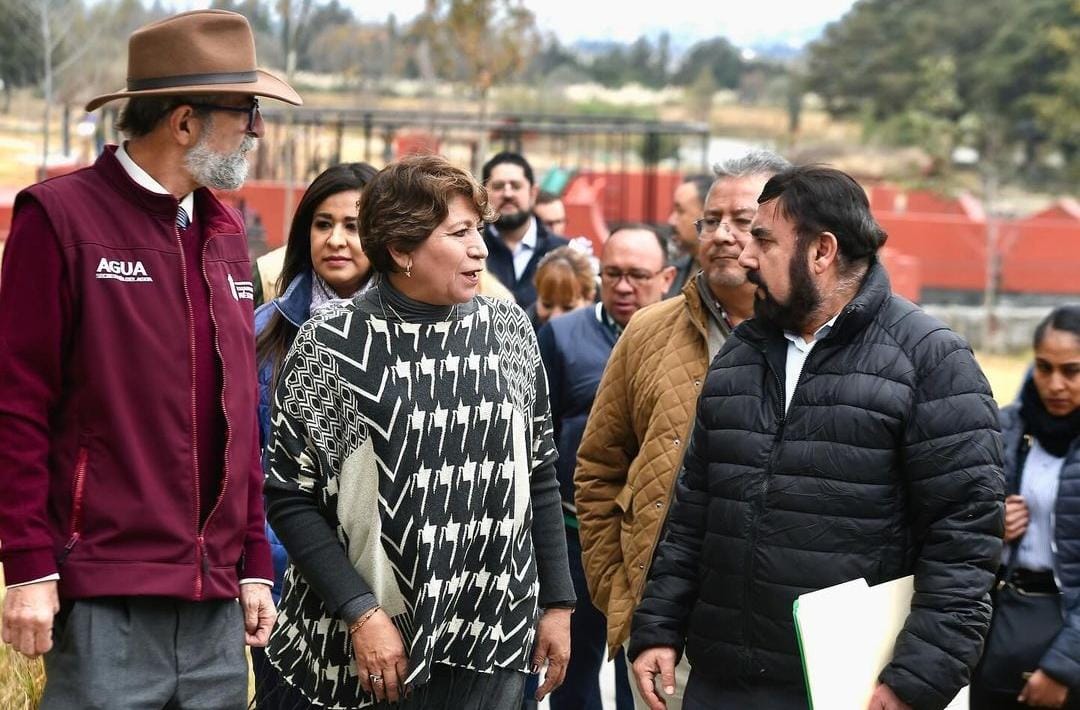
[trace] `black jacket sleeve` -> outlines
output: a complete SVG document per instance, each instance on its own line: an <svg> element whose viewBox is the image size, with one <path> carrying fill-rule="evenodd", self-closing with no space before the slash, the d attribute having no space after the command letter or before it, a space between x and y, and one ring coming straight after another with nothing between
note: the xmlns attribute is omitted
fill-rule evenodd
<svg viewBox="0 0 1080 710"><path fill-rule="evenodd" d="M655 553L642 599L633 616L628 656L631 660L648 648L660 646L672 647L681 658L686 636L686 624L698 595L700 549L705 533L708 498L705 462L698 456L707 441L698 416L676 483L675 496L667 518L661 540Z"/></svg>
<svg viewBox="0 0 1080 710"><path fill-rule="evenodd" d="M904 435L902 454L913 536L919 552L914 564L914 593L911 610L896 643L893 657L878 678L913 708L943 708L970 679L970 673L978 660L990 621L989 593L999 563L1004 529L1003 451L997 409L987 382L969 349L957 338L941 338L922 347L920 362L927 363L918 380Z"/></svg>

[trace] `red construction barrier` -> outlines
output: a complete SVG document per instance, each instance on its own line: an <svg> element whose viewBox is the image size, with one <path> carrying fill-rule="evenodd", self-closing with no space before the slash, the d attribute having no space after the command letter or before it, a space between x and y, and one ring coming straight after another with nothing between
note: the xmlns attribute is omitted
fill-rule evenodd
<svg viewBox="0 0 1080 710"><path fill-rule="evenodd" d="M1003 223L999 238L1002 257L1001 290L1008 292L1080 294L1080 222L1076 221L1042 219Z"/></svg>
<svg viewBox="0 0 1080 710"><path fill-rule="evenodd" d="M921 287L960 290L980 290L984 288L986 275L986 226L960 215L945 215L878 213L875 217L888 234L887 246L903 254L918 257Z"/></svg>
<svg viewBox="0 0 1080 710"><path fill-rule="evenodd" d="M903 211L902 201L903 191L899 188L895 186L887 184L870 185L866 190L872 212L894 212Z"/></svg>
<svg viewBox="0 0 1080 710"><path fill-rule="evenodd" d="M436 136L428 132L412 130L398 133L393 140L393 147L395 159L414 154L437 154L440 149L440 141Z"/></svg>
<svg viewBox="0 0 1080 710"><path fill-rule="evenodd" d="M12 217L14 200L19 190L15 188L10 188L0 187L0 231L6 232L10 229Z"/></svg>
<svg viewBox="0 0 1080 710"><path fill-rule="evenodd" d="M575 182L582 180L592 182L604 180L601 208L604 218L610 224L618 222L648 222L665 223L672 209L674 189L684 180L682 173L667 171L625 173L597 171L581 171L566 189L571 190Z"/></svg>
<svg viewBox="0 0 1080 710"><path fill-rule="evenodd" d="M1041 211L1027 217L1019 221L1024 222L1044 220L1065 220L1080 224L1080 201L1068 197L1059 199L1049 207Z"/></svg>
<svg viewBox="0 0 1080 710"><path fill-rule="evenodd" d="M886 247L879 252L879 256L889 276L893 292L917 303L921 300L921 260L909 255L903 254L892 248Z"/></svg>
<svg viewBox="0 0 1080 710"><path fill-rule="evenodd" d="M263 229L266 246L268 250L281 246L287 237L287 231L296 207L306 188L306 184L293 187L293 196L286 215L286 184L281 181L248 180L239 190L216 193L219 198L243 212L248 225L257 224Z"/></svg>
<svg viewBox="0 0 1080 710"><path fill-rule="evenodd" d="M566 213L567 222L564 230L567 235L587 237L592 242L593 254L599 255L609 234L609 230L600 207L606 182L605 178L582 178L573 180L562 197Z"/></svg>

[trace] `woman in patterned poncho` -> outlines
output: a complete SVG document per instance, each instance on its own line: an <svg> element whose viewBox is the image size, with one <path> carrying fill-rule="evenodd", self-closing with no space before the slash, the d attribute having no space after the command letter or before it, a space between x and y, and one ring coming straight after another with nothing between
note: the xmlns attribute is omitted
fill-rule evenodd
<svg viewBox="0 0 1080 710"><path fill-rule="evenodd" d="M330 708L393 707L464 710L518 707L527 670L548 665L542 696L561 682L569 652L569 617L574 601L563 536L546 382L533 331L525 314L515 304L475 295L486 252L479 230L490 211L485 192L472 177L437 156L413 156L384 168L365 190L359 214L362 245L380 279L376 286L344 306L325 310L302 326L278 380L268 448L267 516L290 555L277 625L267 653L286 681L316 705Z"/></svg>

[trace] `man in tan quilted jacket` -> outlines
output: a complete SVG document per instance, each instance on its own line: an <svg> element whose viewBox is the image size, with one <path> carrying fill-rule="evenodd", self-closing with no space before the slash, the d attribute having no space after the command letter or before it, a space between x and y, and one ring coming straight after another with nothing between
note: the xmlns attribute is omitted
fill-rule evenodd
<svg viewBox="0 0 1080 710"><path fill-rule="evenodd" d="M749 237L750 224L757 211L757 198L768 178L790 165L777 154L761 150L715 165L716 179L708 193L702 218L697 221L702 271L688 281L679 296L649 307L634 315L615 347L605 370L579 449L575 473L576 501L585 569L592 602L607 615L609 655L628 641L632 614L639 601L666 513L700 389L709 363L732 328L753 313L754 288L736 259ZM681 694L689 670L684 660L679 666L676 687ZM681 708L681 695L665 696L669 708ZM647 708L634 687L636 708Z"/></svg>

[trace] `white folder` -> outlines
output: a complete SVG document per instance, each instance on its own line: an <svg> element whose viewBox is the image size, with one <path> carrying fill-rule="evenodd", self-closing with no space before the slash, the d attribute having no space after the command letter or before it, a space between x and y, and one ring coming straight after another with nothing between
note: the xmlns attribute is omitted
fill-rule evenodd
<svg viewBox="0 0 1080 710"><path fill-rule="evenodd" d="M870 587L862 578L799 596L794 602L793 613L811 707L817 710L865 710L877 684L877 677L893 656L895 641L909 613L913 589L913 575ZM963 688L946 710L968 710L968 688Z"/></svg>

